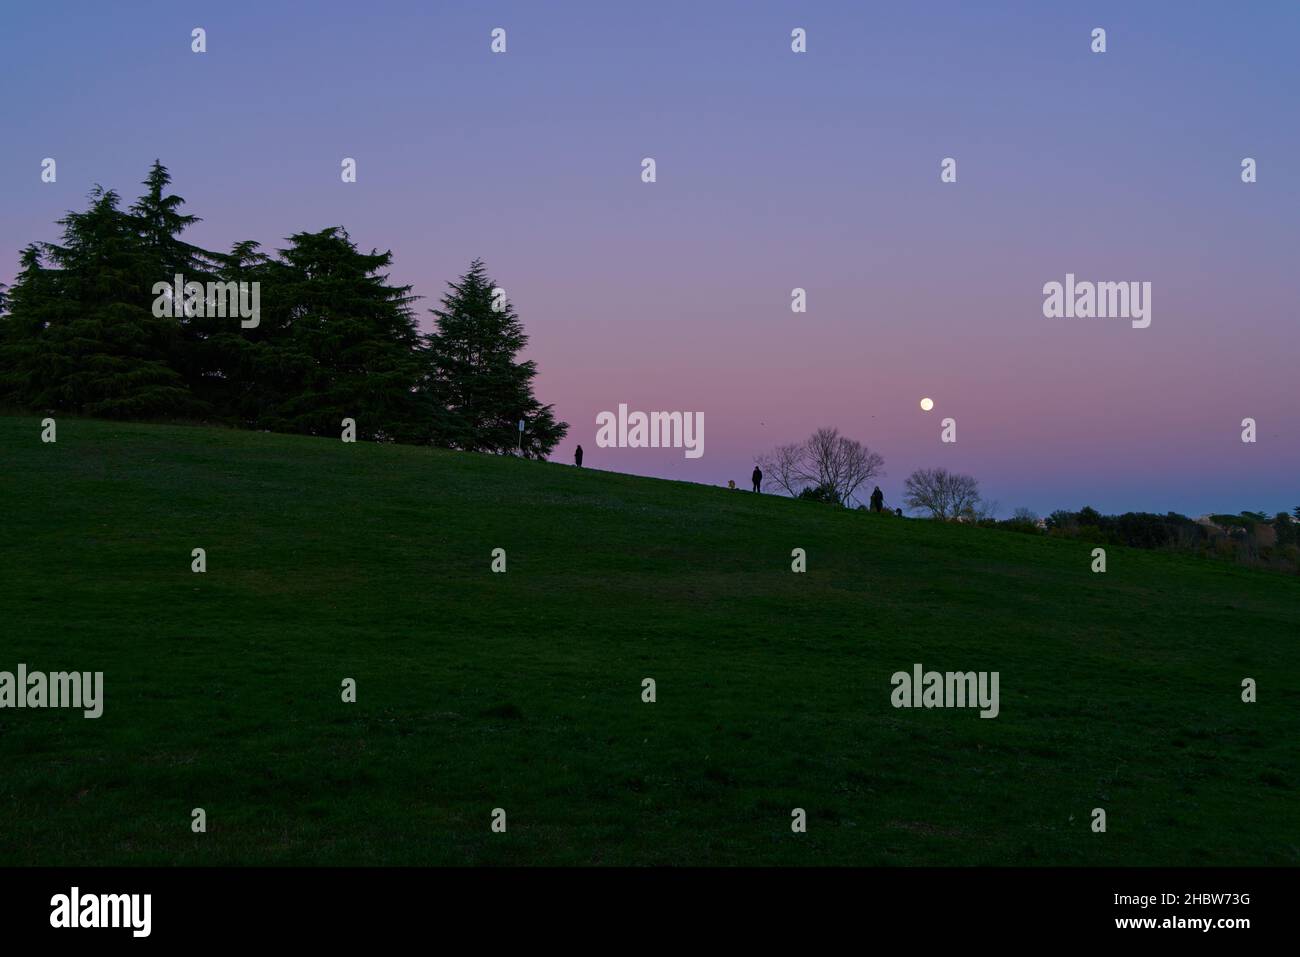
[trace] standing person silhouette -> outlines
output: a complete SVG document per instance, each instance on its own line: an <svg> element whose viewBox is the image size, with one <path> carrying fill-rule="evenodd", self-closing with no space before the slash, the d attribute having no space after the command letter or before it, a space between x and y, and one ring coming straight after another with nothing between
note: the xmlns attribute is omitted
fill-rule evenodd
<svg viewBox="0 0 1300 957"><path fill-rule="evenodd" d="M761 483L763 474L756 464L751 477L753 485L753 490L756 494L761 492Z"/></svg>
<svg viewBox="0 0 1300 957"><path fill-rule="evenodd" d="M883 508L883 494L877 485L870 496L870 506L872 511L878 513L882 512Z"/></svg>
<svg viewBox="0 0 1300 957"><path fill-rule="evenodd" d="M583 457L583 450L580 444L575 449L575 463L576 467L582 467Z"/></svg>

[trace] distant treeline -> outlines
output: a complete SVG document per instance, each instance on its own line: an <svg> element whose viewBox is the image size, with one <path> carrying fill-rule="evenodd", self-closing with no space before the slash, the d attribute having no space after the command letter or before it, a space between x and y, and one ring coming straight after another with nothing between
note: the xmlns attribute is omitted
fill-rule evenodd
<svg viewBox="0 0 1300 957"><path fill-rule="evenodd" d="M169 172L156 161L144 182L145 194L124 211L116 192L95 187L87 209L62 218L62 243L32 243L21 252L19 276L11 289L0 291L0 405L127 419L184 418L273 431L339 436L343 418L354 419L357 438L509 453L521 445L517 422L525 419L522 453L544 458L568 430L532 393L535 364L516 360L528 339L514 310L477 259L440 301L433 334L420 333L410 287L388 284L391 252L360 252L341 226L291 235L275 256L263 255L255 241L238 242L225 254L202 249L179 238L198 218L181 212L184 200L168 193ZM172 293L176 276L198 285L183 304ZM211 284L255 294L213 301ZM248 322L235 307L255 304L258 315Z"/></svg>
<svg viewBox="0 0 1300 957"><path fill-rule="evenodd" d="M982 523L1017 531L1041 533L1104 545L1123 545L1137 548L1173 550L1293 571L1300 570L1300 506L1291 514L1281 512L1271 518L1261 513L1215 514L1197 520L1172 512L1163 515L1132 512L1114 516L1103 515L1088 506L1076 512L1061 510L1053 512L1041 525L1031 513L1021 511L1008 521Z"/></svg>

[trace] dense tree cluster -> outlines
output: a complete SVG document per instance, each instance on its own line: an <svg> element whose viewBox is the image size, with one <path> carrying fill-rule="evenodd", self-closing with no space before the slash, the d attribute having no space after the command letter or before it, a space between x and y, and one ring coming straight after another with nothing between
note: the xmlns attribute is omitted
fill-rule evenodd
<svg viewBox="0 0 1300 957"><path fill-rule="evenodd" d="M183 198L168 194L169 172L157 161L146 176L144 194L126 210L115 191L95 188L86 211L67 213L60 243L32 243L20 255L20 273L11 288L0 290L0 404L115 418L189 418L266 430L338 436L342 418L354 419L358 438L545 457L568 430L531 392L536 366L516 357L529 341L518 318L477 259L441 300L432 334L420 333L411 288L388 283L391 252L360 252L341 226L294 234L275 256L264 255L255 241L237 242L227 253L201 249L181 237L198 219L182 212ZM177 301L170 288L177 275L208 290L193 301ZM257 291L244 299L212 299L214 287ZM232 309L256 302L257 318L244 322ZM526 420L522 442L516 424Z"/></svg>
<svg viewBox="0 0 1300 957"><path fill-rule="evenodd" d="M1172 512L1164 514L1130 512L1119 515L1104 515L1089 506L1077 511L1057 510L1045 522L1049 535L1108 545L1119 545L1148 549L1170 549L1294 571L1300 569L1300 530L1290 515L1282 511L1271 518L1263 513L1216 514L1197 519Z"/></svg>

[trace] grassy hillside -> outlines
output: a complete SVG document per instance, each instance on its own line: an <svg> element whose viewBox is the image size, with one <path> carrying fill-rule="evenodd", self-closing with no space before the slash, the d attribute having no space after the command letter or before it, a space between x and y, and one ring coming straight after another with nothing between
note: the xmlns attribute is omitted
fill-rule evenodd
<svg viewBox="0 0 1300 957"><path fill-rule="evenodd" d="M41 444L37 417L0 417L0 669L105 671L105 714L95 721L69 711L0 709L0 864L448 863L645 864L1300 864L1300 580L1191 558L1112 548L1107 574L1091 574L1087 545L836 510L819 504L511 459L232 431L59 419L58 444ZM1001 716L983 721L974 710L894 710L889 676L918 662L935 669L1000 671ZM1240 702L1240 681L1258 679L1259 703ZM808 810L808 833L791 834L791 808ZM1107 809L1108 833L1090 832L1091 808ZM207 549L208 573L190 572L192 548ZM641 703L642 678L656 678L658 703ZM508 812L507 834L489 832L494 807ZM208 833L190 832L193 807L207 810ZM508 572L490 572L490 551L507 549ZM790 572L794 547L807 549L808 573ZM358 703L339 700L346 677L358 681Z"/></svg>

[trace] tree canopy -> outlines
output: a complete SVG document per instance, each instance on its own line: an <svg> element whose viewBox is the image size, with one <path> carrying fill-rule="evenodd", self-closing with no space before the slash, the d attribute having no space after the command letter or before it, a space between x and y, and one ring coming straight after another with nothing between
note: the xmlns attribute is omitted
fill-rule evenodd
<svg viewBox="0 0 1300 957"><path fill-rule="evenodd" d="M0 287L0 402L19 407L118 418L192 418L249 428L338 436L343 418L355 420L357 438L546 457L568 429L533 393L536 364L518 357L529 341L513 305L496 294L483 262L476 258L443 298L432 334L420 332L412 288L391 283L392 251L361 251L342 226L293 233L273 257L252 240L236 242L227 253L206 250L182 238L200 219L184 211L185 199L168 192L172 177L159 161L146 175L143 195L125 210L116 191L95 187L86 210L65 215L60 242L31 243L20 254L18 277L11 288ZM516 424L526 422L522 444Z"/></svg>

